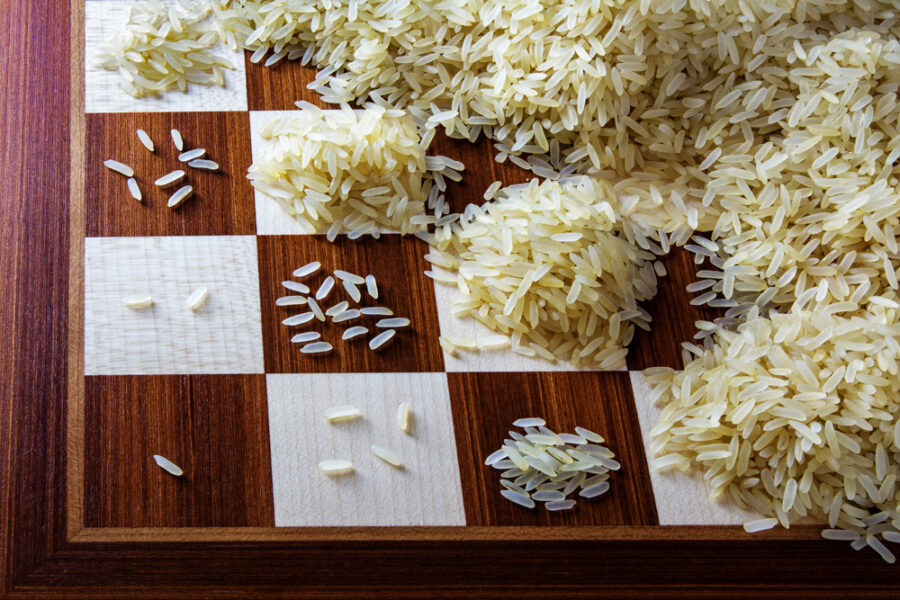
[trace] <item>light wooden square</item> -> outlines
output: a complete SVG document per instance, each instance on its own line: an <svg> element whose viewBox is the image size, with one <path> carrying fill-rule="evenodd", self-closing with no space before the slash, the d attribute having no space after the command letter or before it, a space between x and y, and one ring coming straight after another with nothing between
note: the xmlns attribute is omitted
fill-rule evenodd
<svg viewBox="0 0 900 600"><path fill-rule="evenodd" d="M119 87L119 72L106 70L95 66L99 48L119 33L124 25L126 7L131 3L121 0L87 0L85 6L85 109L87 113L104 112L177 112L200 111L247 111L247 92L245 66L243 53L230 51L226 46L220 45L217 53L230 60L235 70L223 69L226 87L190 85L186 94L176 90L159 95L136 99Z"/></svg>
<svg viewBox="0 0 900 600"><path fill-rule="evenodd" d="M641 372L630 372L632 387L641 428L644 446L648 461L650 474L660 525L735 525L760 518L758 514L741 509L729 498L723 498L720 502L712 500L709 496L710 490L698 470L688 474L677 471L657 472L652 465L653 458L650 453L650 430L657 424L661 409L650 402L650 386Z"/></svg>
<svg viewBox="0 0 900 600"><path fill-rule="evenodd" d="M446 375L420 373L360 374L268 374L267 381L275 518L276 526L456 526L465 525L462 493ZM348 403L361 409L364 418L330 425L323 416L327 408ZM318 469L319 460L345 458L354 462L354 474L337 477L324 476ZM376 458L371 451L371 444L378 444L396 451L403 459L404 469L398 470ZM396 425L396 412L400 402L409 402L413 415L413 425L408 436Z"/></svg>
<svg viewBox="0 0 900 600"><path fill-rule="evenodd" d="M263 373L263 358L256 242L254 236L87 238L85 244L85 375L220 373ZM184 306L188 296L199 286L208 286L210 293L207 301L196 313ZM150 293L154 303L151 308L135 310L124 307L123 298Z"/></svg>

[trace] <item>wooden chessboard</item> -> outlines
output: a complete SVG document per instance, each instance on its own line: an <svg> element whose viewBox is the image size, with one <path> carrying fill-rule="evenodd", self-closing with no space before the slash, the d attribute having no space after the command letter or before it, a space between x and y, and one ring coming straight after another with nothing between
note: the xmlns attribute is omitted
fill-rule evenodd
<svg viewBox="0 0 900 600"><path fill-rule="evenodd" d="M13 308L16 340L33 340L46 363L28 363L40 371L9 389L45 392L48 406L9 404L0 415L16 442L1 444L6 468L25 456L22 476L2 482L11 513L3 535L23 545L9 545L9 597L296 597L391 597L393 586L406 585L402 596L547 597L555 588L572 597L641 596L662 585L665 597L734 595L757 598L779 588L836 598L865 579L875 583L854 597L876 594L893 584L893 572L873 556L820 540L814 526L747 535L739 525L754 515L709 500L701 475L659 474L649 469L649 432L657 417L640 370L654 365L681 366L680 343L692 339L695 320L715 316L693 305L684 289L696 270L689 254L676 250L667 257L659 294L648 306L654 330L635 336L623 371L595 372L500 351L447 356L437 342L441 333L475 334L479 327L449 314L451 291L425 277L424 242L390 233L357 241L304 234L274 201L256 194L244 175L263 143L257 133L271 111L292 110L299 98L324 106L306 87L316 72L285 61L270 70L235 54L225 88L202 88L136 101L116 86L116 74L90 66L96 47L116 32L126 1L72 0L70 19L61 5L49 16L26 10L16 18L72 38L70 72L45 71L37 77L62 96L25 111L36 123L45 110L62 114L70 135L64 185L27 180L19 190L40 194L39 228L49 250L18 259L20 277L34 272L56 277ZM612 476L610 493L563 513L523 509L500 497L497 473L483 465L515 418L540 415L558 432L581 425L601 433L624 467ZM413 323L382 353L346 343L322 358L301 355L281 320L291 312L274 304L292 270L315 259L327 268L377 276L382 302ZM532 176L512 165L495 163L490 143L471 144L438 136L432 151L466 163L464 181L449 186L448 199L455 210L480 200L490 182L519 183ZM221 171L188 173L195 195L176 211L165 208L167 193L151 183L180 164L168 132L179 128L187 148L204 147ZM337 456L353 457L357 476L331 480L316 472L317 461ZM327 425L321 415L328 406L349 403L360 407L366 418L339 428ZM129 197L124 178L102 166L107 157L131 164L145 196L141 204ZM384 443L405 457L406 470L392 470L369 454L371 443ZM408 437L393 424L398 403L409 402L416 420ZM183 308L184 299L200 284L210 288L210 299L196 314ZM122 297L152 293L155 307L138 313L123 307ZM185 469L183 478L173 478L153 464L153 454L165 455ZM146 129L157 146L152 155L138 142L135 129ZM43 290L55 303L49 307L30 296ZM337 327L321 326L325 339L336 338ZM49 58L43 49L28 64ZM22 279L11 288L22 298Z"/></svg>

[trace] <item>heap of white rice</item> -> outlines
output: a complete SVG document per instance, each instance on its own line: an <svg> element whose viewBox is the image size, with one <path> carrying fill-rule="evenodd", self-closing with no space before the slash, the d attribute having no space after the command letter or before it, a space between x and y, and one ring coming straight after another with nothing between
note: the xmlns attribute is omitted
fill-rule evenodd
<svg viewBox="0 0 900 600"><path fill-rule="evenodd" d="M210 10L206 3L180 1L167 3L160 0L145 0L128 4L123 29L101 48L96 60L97 66L120 72L120 88L137 98L158 94L175 89L185 92L190 84L225 86L223 69L233 69L231 62L211 49L219 43L219 36L208 21Z"/></svg>
<svg viewBox="0 0 900 600"><path fill-rule="evenodd" d="M630 230L617 217L617 203L611 189L592 178L578 176L559 181L537 181L501 189L493 202L477 207L472 204L458 220L439 227L434 235L422 236L436 246L425 258L438 268L428 273L437 280L458 287L460 294L451 307L455 316L471 316L492 329L510 337L513 350L524 355L567 360L574 364L604 369L624 368L624 359L636 325L649 330L650 315L637 303L656 294L655 255L634 245ZM444 337L444 346L453 351L453 339Z"/></svg>
<svg viewBox="0 0 900 600"><path fill-rule="evenodd" d="M276 116L263 127L260 134L268 142L261 157L250 167L248 177L257 190L276 201L309 233L327 233L330 240L345 232L352 240L365 235L380 236L380 226L409 234L436 220L447 210L441 191L434 181L436 175L443 183L443 174L455 173L464 165L445 157L426 157L425 153L433 134L420 138L416 125L403 111L369 104L364 110L354 111L346 104L339 110L325 111L301 101L302 110ZM424 215L426 208L434 210L434 216Z"/></svg>

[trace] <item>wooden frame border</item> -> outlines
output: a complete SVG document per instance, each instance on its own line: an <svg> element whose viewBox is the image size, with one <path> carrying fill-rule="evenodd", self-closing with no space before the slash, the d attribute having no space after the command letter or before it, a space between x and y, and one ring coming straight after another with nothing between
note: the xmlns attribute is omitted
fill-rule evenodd
<svg viewBox="0 0 900 600"><path fill-rule="evenodd" d="M0 280L0 313L9 345L0 363L0 598L296 598L545 597L562 592L566 597L722 597L758 598L764 595L827 598L892 597L896 590L896 571L868 553L851 553L844 545L821 543L814 529L769 532L751 537L735 527L568 528L379 528L126 530L81 528L79 498L81 430L73 425L82 409L83 379L78 358L83 346L79 304L82 296L83 210L77 194L83 194L83 0L73 0L69 6L46 0L0 4L0 52L8 69L0 102L0 126L5 138L0 147L0 218L2 259L10 268Z"/></svg>

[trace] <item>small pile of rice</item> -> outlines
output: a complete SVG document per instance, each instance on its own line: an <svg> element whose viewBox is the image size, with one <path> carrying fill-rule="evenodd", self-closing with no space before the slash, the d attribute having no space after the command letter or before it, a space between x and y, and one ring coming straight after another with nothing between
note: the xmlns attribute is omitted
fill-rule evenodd
<svg viewBox="0 0 900 600"><path fill-rule="evenodd" d="M219 41L219 35L208 22L210 11L206 4L184 1L165 3L160 0L145 0L128 4L125 23L121 32L102 47L97 59L97 66L109 70L117 70L121 76L120 86L124 91L137 98L158 94L175 89L186 92L190 84L225 86L223 70L235 68L230 61L211 50Z"/></svg>
<svg viewBox="0 0 900 600"><path fill-rule="evenodd" d="M421 138L414 122L402 111L369 104L362 111L354 111L346 104L339 110L325 111L301 101L302 110L275 117L261 129L261 136L269 142L261 158L250 167L248 177L255 189L273 199L309 233L327 232L329 240L344 232L353 240L364 235L380 236L380 226L409 234L436 220L447 210L442 192L445 174L457 180L464 165L446 157L425 157L434 131ZM434 210L434 216L423 215L427 208Z"/></svg>
<svg viewBox="0 0 900 600"><path fill-rule="evenodd" d="M493 330L510 335L513 351L529 356L567 360L574 364L606 369L622 369L635 325L649 330L650 315L637 304L656 295L655 255L634 245L630 228L618 219L616 199L610 188L591 178L580 176L558 181L537 181L500 189L494 201L479 207L472 205L454 222L439 226L434 234L420 235L435 246L425 258L438 268L428 274L438 281L459 287L460 296L451 307L455 316L471 316Z"/></svg>

